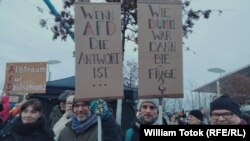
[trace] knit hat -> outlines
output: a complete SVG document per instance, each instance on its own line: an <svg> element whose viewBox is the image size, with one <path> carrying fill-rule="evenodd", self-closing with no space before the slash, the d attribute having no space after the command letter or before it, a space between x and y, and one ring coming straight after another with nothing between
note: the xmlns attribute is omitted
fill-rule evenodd
<svg viewBox="0 0 250 141"><path fill-rule="evenodd" d="M146 102L148 102L154 104L158 111L158 115L156 120L154 121L155 122L150 125L162 125L162 123L161 118L163 118L159 116L159 111L160 113L159 108L159 99L141 99L138 101L137 108L139 111L140 109L142 104Z"/></svg>
<svg viewBox="0 0 250 141"><path fill-rule="evenodd" d="M191 115L195 117L201 121L203 121L203 115L201 111L199 110L194 110L190 111L189 115Z"/></svg>
<svg viewBox="0 0 250 141"><path fill-rule="evenodd" d="M140 99L137 105L137 109L140 110L142 104L146 102L149 102L155 105L158 110L159 110L159 99Z"/></svg>
<svg viewBox="0 0 250 141"><path fill-rule="evenodd" d="M67 97L72 94L74 94L74 91L70 90L66 90L64 91L59 95L58 100L64 102L66 102Z"/></svg>
<svg viewBox="0 0 250 141"><path fill-rule="evenodd" d="M223 95L216 99L210 103L210 113L212 113L212 111L217 110L224 110L222 109L228 110L232 112L238 116L241 117L241 115L240 106L231 99L227 94L223 94Z"/></svg>

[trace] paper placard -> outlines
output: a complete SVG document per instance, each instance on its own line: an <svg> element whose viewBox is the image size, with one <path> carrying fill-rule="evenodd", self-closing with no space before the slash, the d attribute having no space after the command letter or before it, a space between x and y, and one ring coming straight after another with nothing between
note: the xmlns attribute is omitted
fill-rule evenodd
<svg viewBox="0 0 250 141"><path fill-rule="evenodd" d="M141 0L138 4L138 25L139 29L138 33L139 55L139 97L183 97L183 67L182 44L182 24L181 7L181 3L171 1L171 2L162 0L152 1L145 1Z"/></svg>
<svg viewBox="0 0 250 141"><path fill-rule="evenodd" d="M115 99L119 98L123 98L122 63L123 65L122 58L121 35L121 12L120 3L81 3L75 3L75 25L76 47L76 98L81 99L111 98Z"/></svg>
<svg viewBox="0 0 250 141"><path fill-rule="evenodd" d="M7 94L13 94L32 93L45 93L46 91L46 78L47 62L23 62L21 63L7 63L6 66L6 75L4 88L4 92Z"/></svg>

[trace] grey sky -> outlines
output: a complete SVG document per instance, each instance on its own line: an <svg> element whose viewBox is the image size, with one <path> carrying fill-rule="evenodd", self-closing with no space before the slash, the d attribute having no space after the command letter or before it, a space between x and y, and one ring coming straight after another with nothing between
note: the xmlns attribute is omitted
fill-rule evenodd
<svg viewBox="0 0 250 141"><path fill-rule="evenodd" d="M52 73L52 80L70 76L74 75L74 58L72 57L72 53L74 49L74 42L70 39L66 42L58 40L54 41L52 39L52 31L40 27L39 23L39 19L44 18L48 19L50 27L53 22L53 16L49 15L49 11L43 1L31 0L3 0L0 4L0 16L2 19L0 23L1 29L0 36L1 50L0 54L1 58L0 63L1 64L0 69L1 73L0 78L0 87L2 88L3 83L5 78L5 64L8 62L42 62L54 59L62 61L62 64L53 65L52 64L50 68ZM43 13L38 12L36 6L42 7Z"/></svg>
<svg viewBox="0 0 250 141"><path fill-rule="evenodd" d="M250 50L249 48L250 18L246 15L250 13L250 0L220 0L218 5L218 0L192 0L192 5L193 9L204 9L221 10L224 12L219 16L218 12L214 11L208 20L200 20L196 23L193 34L189 36L189 40L185 40L185 47L190 47L192 51L183 51L184 73L184 83L185 91L189 91L206 83L215 80L219 75L207 71L208 68L215 67L219 67L225 70L229 73L249 64L249 58ZM40 27L39 22L41 18L49 19L49 25L53 25L53 16L49 15L49 11L43 1L33 0L2 0L0 4L0 14L1 20L0 25L1 29L0 36L1 51L0 52L1 59L0 60L0 88L2 88L5 76L5 64L8 62L30 62L47 61L53 59L59 60L63 63L50 66L52 74L52 80L68 77L74 75L75 65L72 55L74 48L74 42L69 38L66 42L58 40L54 41L52 39L52 31ZM137 52L127 50L125 54L126 59L130 58L137 59ZM42 7L44 12L42 13L38 12L36 6ZM52 0L57 5L61 4L61 0Z"/></svg>
<svg viewBox="0 0 250 141"><path fill-rule="evenodd" d="M188 40L185 40L185 46L191 47L192 50L196 52L196 56L191 52L184 52L184 69L185 87L187 88L191 82L196 87L216 79L219 77L219 74L212 73L207 71L208 68L217 67L224 69L227 72L223 75L230 73L250 64L248 55L249 56L250 52L249 45L250 19L246 16L250 11L249 7L250 1L248 0L219 0L219 4L217 0L192 0L192 7L197 8L203 9L222 10L223 12L219 17L218 12L214 11L210 18L207 20L199 20L195 26L193 33Z"/></svg>

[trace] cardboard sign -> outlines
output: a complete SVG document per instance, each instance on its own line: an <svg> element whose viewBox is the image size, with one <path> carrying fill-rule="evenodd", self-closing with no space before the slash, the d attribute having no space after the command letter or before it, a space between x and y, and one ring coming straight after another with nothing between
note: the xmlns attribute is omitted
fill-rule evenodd
<svg viewBox="0 0 250 141"><path fill-rule="evenodd" d="M4 89L5 93L10 94L32 93L45 93L46 89L46 78L47 62L33 62L29 63L7 63L6 66L6 75Z"/></svg>
<svg viewBox="0 0 250 141"><path fill-rule="evenodd" d="M76 57L76 98L81 99L86 99L107 98L111 98L115 99L123 97L122 64L123 64L122 59L121 34L121 12L120 3L92 3L80 2L75 4L75 15Z"/></svg>
<svg viewBox="0 0 250 141"><path fill-rule="evenodd" d="M181 1L177 0L156 0L152 1L146 0L138 0L138 25L139 29L138 33L139 55L139 97L148 97L146 98L155 97L183 97L183 68L182 45L182 30Z"/></svg>

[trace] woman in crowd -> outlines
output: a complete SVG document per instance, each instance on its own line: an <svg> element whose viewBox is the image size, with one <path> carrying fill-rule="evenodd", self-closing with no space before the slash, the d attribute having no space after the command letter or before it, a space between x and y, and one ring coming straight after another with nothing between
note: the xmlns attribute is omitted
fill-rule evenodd
<svg viewBox="0 0 250 141"><path fill-rule="evenodd" d="M1 141L54 141L54 134L52 130L46 127L46 123L42 113L42 105L40 101L36 99L30 99L21 106L20 111L20 116L15 119L9 131L2 137Z"/></svg>

